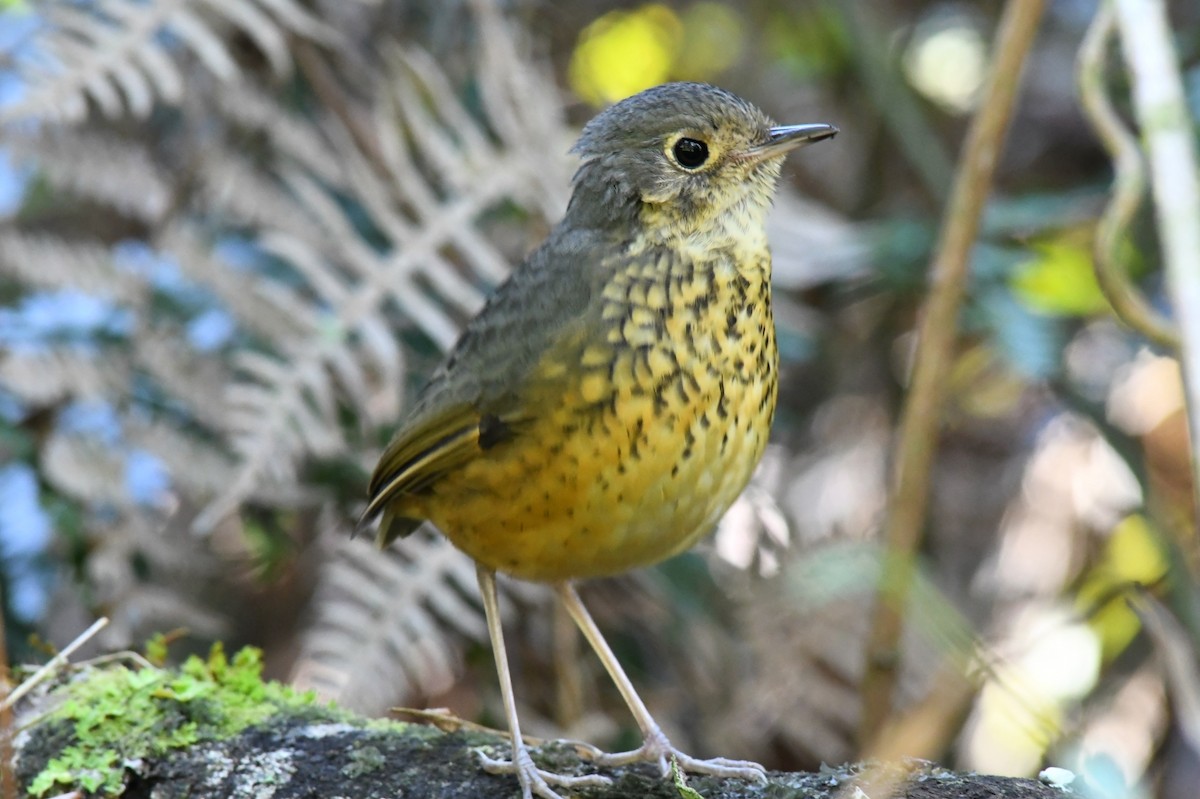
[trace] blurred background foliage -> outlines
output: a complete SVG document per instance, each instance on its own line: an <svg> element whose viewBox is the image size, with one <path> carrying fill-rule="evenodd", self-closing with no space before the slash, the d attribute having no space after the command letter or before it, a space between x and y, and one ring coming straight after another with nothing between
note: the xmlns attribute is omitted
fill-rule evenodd
<svg viewBox="0 0 1200 799"><path fill-rule="evenodd" d="M772 444L752 485L707 544L651 571L586 586L587 600L669 733L685 747L799 769L861 756L859 694L890 456L929 261L964 129L978 102L1000 5L950 0L630 3L391 0L206 0L194 3L108 1L0 4L0 592L9 657L24 662L70 639L98 614L113 618L101 647L136 647L152 633L179 628L178 655L220 639L264 646L272 672L377 714L396 704L440 706L494 724L501 719L471 565L427 530L384 555L348 538L370 468L404 407L470 312L557 218L567 198L572 132L605 104L666 80L712 81L752 99L782 122L836 122L839 139L790 159L771 228L784 378ZM1111 163L1079 110L1073 64L1096 0L1053 0L1036 41L978 242L950 378L919 584L907 611L895 724L918 724L927 755L958 767L1027 775L1052 762L1083 772L1091 797L1194 797L1200 759L1185 731L1200 723L1200 709L1177 698L1196 695L1200 622L1193 496L1179 362L1117 321L1093 273L1093 237L1112 177ZM521 701L530 732L627 745L635 733L595 665L537 587L507 584ZM1145 205L1119 245L1123 267L1153 307L1169 312L1151 210ZM1200 6L1179 0L1170 9L1194 118L1200 115ZM1129 114L1129 79L1115 56L1105 76L1115 104ZM1130 599L1167 608L1171 622L1149 633ZM1190 654L1170 668L1168 642Z"/></svg>

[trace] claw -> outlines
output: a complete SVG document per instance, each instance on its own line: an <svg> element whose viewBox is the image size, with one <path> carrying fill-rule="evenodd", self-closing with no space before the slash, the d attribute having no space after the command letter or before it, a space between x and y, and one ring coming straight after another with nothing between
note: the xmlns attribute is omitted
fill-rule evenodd
<svg viewBox="0 0 1200 799"><path fill-rule="evenodd" d="M567 789L609 786L611 782L610 778L600 775L571 776L539 769L534 762L528 749L523 744L514 746L514 755L512 760L492 758L481 750L475 750L480 759L483 769L491 774L516 776L521 786L523 799L531 799L535 795L544 799L564 799L552 786Z"/></svg>
<svg viewBox="0 0 1200 799"><path fill-rule="evenodd" d="M598 765L610 767L639 762L656 762L664 778L670 774L670 761L674 759L682 771L725 778L735 778L755 782L766 782L766 770L760 764L749 761L726 758L698 759L676 749L660 729L654 728L646 737L642 745L637 749L618 753L588 752L592 760Z"/></svg>

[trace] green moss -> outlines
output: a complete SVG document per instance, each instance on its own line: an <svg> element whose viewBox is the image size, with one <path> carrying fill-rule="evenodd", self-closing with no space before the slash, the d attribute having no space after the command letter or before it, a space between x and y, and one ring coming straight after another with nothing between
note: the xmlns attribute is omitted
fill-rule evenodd
<svg viewBox="0 0 1200 799"><path fill-rule="evenodd" d="M393 732L397 733L404 732L410 729L413 725L407 722L400 721L384 717L385 718L372 718L359 721L359 726L371 731L386 733Z"/></svg>
<svg viewBox="0 0 1200 799"><path fill-rule="evenodd" d="M69 742L33 780L28 789L34 797L76 788L102 796L118 796L124 789L124 763L202 742L226 739L285 710L311 706L315 697L262 679L262 655L258 649L245 648L228 660L220 644L215 644L207 658L190 657L179 670L114 666L98 669L61 689L66 698L44 721L70 728Z"/></svg>

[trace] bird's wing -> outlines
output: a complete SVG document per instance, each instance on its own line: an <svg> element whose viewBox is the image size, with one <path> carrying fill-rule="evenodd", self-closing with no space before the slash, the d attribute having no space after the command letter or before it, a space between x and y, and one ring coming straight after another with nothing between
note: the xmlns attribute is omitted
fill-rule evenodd
<svg viewBox="0 0 1200 799"><path fill-rule="evenodd" d="M416 424L406 427L387 447L376 468L369 489L370 501L360 520L360 527L385 509L395 500L403 495L419 493L437 481L443 474L467 463L481 450L481 436L487 437L487 426L482 415L468 404L459 404L418 419ZM385 545L395 538L410 532L420 523L420 519L408 519L386 513L379 530L380 543Z"/></svg>
<svg viewBox="0 0 1200 799"><path fill-rule="evenodd" d="M608 253L582 247L577 241L551 239L503 284L481 313L471 321L456 347L422 393L409 416L383 454L371 480L368 505L359 522L360 528L381 512L384 516L378 536L382 545L417 528L421 520L404 518L401 497L425 492L445 474L463 466L489 448L519 435L528 413L523 406L531 388L526 381L535 364L550 349L565 345L580 330ZM580 257L584 248L590 257Z"/></svg>

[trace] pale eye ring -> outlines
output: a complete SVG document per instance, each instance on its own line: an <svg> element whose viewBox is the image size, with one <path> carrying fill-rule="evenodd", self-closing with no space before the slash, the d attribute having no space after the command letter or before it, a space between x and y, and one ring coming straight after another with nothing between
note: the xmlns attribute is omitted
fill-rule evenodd
<svg viewBox="0 0 1200 799"><path fill-rule="evenodd" d="M677 163L685 169L693 170L702 166L709 159L709 150L707 144L699 139L685 137L680 139L673 145L672 152Z"/></svg>

